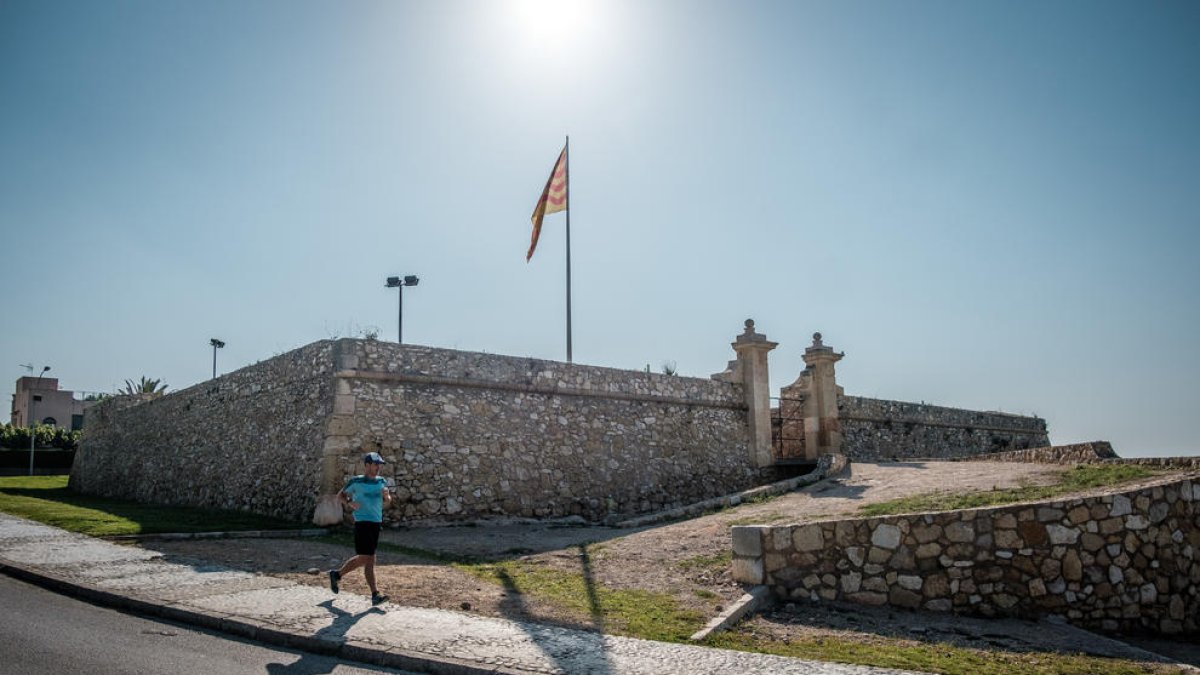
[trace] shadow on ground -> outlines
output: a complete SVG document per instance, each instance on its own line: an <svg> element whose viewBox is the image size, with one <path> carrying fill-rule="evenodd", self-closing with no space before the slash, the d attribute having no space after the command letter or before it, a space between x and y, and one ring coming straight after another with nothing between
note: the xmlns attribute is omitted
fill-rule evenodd
<svg viewBox="0 0 1200 675"><path fill-rule="evenodd" d="M1150 646L1132 645L1056 621L965 617L948 613L928 612L830 602L816 603L790 603L762 613L748 622L756 632L765 633L778 640L795 640L810 636L836 635L847 639L858 633L870 639L906 640L928 644L946 644L961 648L1016 653L1038 653L1085 654L1099 657L1125 659L1138 662L1161 663L1179 660L1161 649L1155 650ZM1182 644L1168 643L1180 648Z"/></svg>

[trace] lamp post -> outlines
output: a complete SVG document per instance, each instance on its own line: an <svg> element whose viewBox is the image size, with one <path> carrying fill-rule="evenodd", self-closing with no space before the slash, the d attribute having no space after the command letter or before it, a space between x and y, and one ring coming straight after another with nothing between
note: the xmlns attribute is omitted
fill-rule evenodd
<svg viewBox="0 0 1200 675"><path fill-rule="evenodd" d="M387 277L386 284L386 288L398 288L399 301L398 318L398 343L402 343L402 295L403 287L408 286L416 286L419 282L419 278L415 275L410 275L402 278L397 276Z"/></svg>
<svg viewBox="0 0 1200 675"><path fill-rule="evenodd" d="M34 476L34 464L36 444L36 418L34 415L34 403L41 398L33 393L34 389L46 372L50 370L50 366L44 366L35 381L35 385L31 386L29 393L29 401L27 415L27 419L30 436L30 454L29 475Z"/></svg>
<svg viewBox="0 0 1200 675"><path fill-rule="evenodd" d="M216 338L210 338L210 344L213 348L213 379L216 379L216 359L217 349L225 347L225 342L222 341Z"/></svg>

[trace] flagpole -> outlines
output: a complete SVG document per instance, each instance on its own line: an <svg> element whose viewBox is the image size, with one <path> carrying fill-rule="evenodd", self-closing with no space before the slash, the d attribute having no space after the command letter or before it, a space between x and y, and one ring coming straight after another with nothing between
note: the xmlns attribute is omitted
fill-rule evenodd
<svg viewBox="0 0 1200 675"><path fill-rule="evenodd" d="M566 216L566 326L567 330L566 337L566 350L568 363L572 362L572 317L571 292L570 208L571 200L570 194L569 165L569 135L567 135L564 150L566 161L566 175L567 195Z"/></svg>

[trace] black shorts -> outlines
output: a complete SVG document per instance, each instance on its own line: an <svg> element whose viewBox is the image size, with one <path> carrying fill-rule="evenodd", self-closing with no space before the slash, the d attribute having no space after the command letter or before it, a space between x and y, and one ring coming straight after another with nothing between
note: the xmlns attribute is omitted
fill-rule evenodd
<svg viewBox="0 0 1200 675"><path fill-rule="evenodd" d="M381 523L376 522L356 521L354 524L354 530L355 552L359 555L375 555L381 530Z"/></svg>

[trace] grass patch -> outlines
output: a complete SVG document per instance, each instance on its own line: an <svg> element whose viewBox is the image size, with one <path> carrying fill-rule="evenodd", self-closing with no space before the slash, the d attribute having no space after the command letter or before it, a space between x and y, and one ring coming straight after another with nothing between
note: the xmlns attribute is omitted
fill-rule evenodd
<svg viewBox="0 0 1200 675"><path fill-rule="evenodd" d="M715 592L704 589L694 589L693 592L696 597L707 600L718 600L722 597Z"/></svg>
<svg viewBox="0 0 1200 675"><path fill-rule="evenodd" d="M838 637L805 637L784 642L762 637L742 629L710 636L706 641L709 646L815 660L958 675L1007 675L1011 673L1023 673L1052 675L1089 675L1097 672L1115 675L1139 675L1149 673L1172 673L1178 671L1163 664L1142 663L1127 660L1044 652L1011 652L968 649L941 643L916 643L901 641L881 644L873 641L860 641Z"/></svg>
<svg viewBox="0 0 1200 675"><path fill-rule="evenodd" d="M68 476L22 476L18 477L0 477L0 511L89 536L127 535L178 532L202 532L268 529L299 529L307 525L243 512L151 504L80 494L67 489Z"/></svg>
<svg viewBox="0 0 1200 675"><path fill-rule="evenodd" d="M606 634L624 635L659 641L682 642L702 626L705 619L697 612L682 608L672 595L639 590L615 589L587 580L582 572L570 572L540 566L522 560L455 566L479 579L504 586L519 603L521 595L550 603L575 615L581 623L597 626Z"/></svg>
<svg viewBox="0 0 1200 675"><path fill-rule="evenodd" d="M1027 501L1045 500L1089 489L1119 484L1155 475L1150 471L1140 466L1124 465L1078 465L1060 475L1058 484L1042 486L1023 486L1016 488L968 493L956 493L938 492L913 496L864 506L858 511L864 516L878 516L963 509L1003 505Z"/></svg>
<svg viewBox="0 0 1200 675"><path fill-rule="evenodd" d="M720 571L728 568L732 563L732 551L726 551L718 554L697 556L676 562L677 567L688 572L705 570Z"/></svg>
<svg viewBox="0 0 1200 675"><path fill-rule="evenodd" d="M748 516L732 519L725 522L726 526L730 527L744 525L756 525L777 522L783 520L793 519L795 517L776 512L771 513Z"/></svg>

